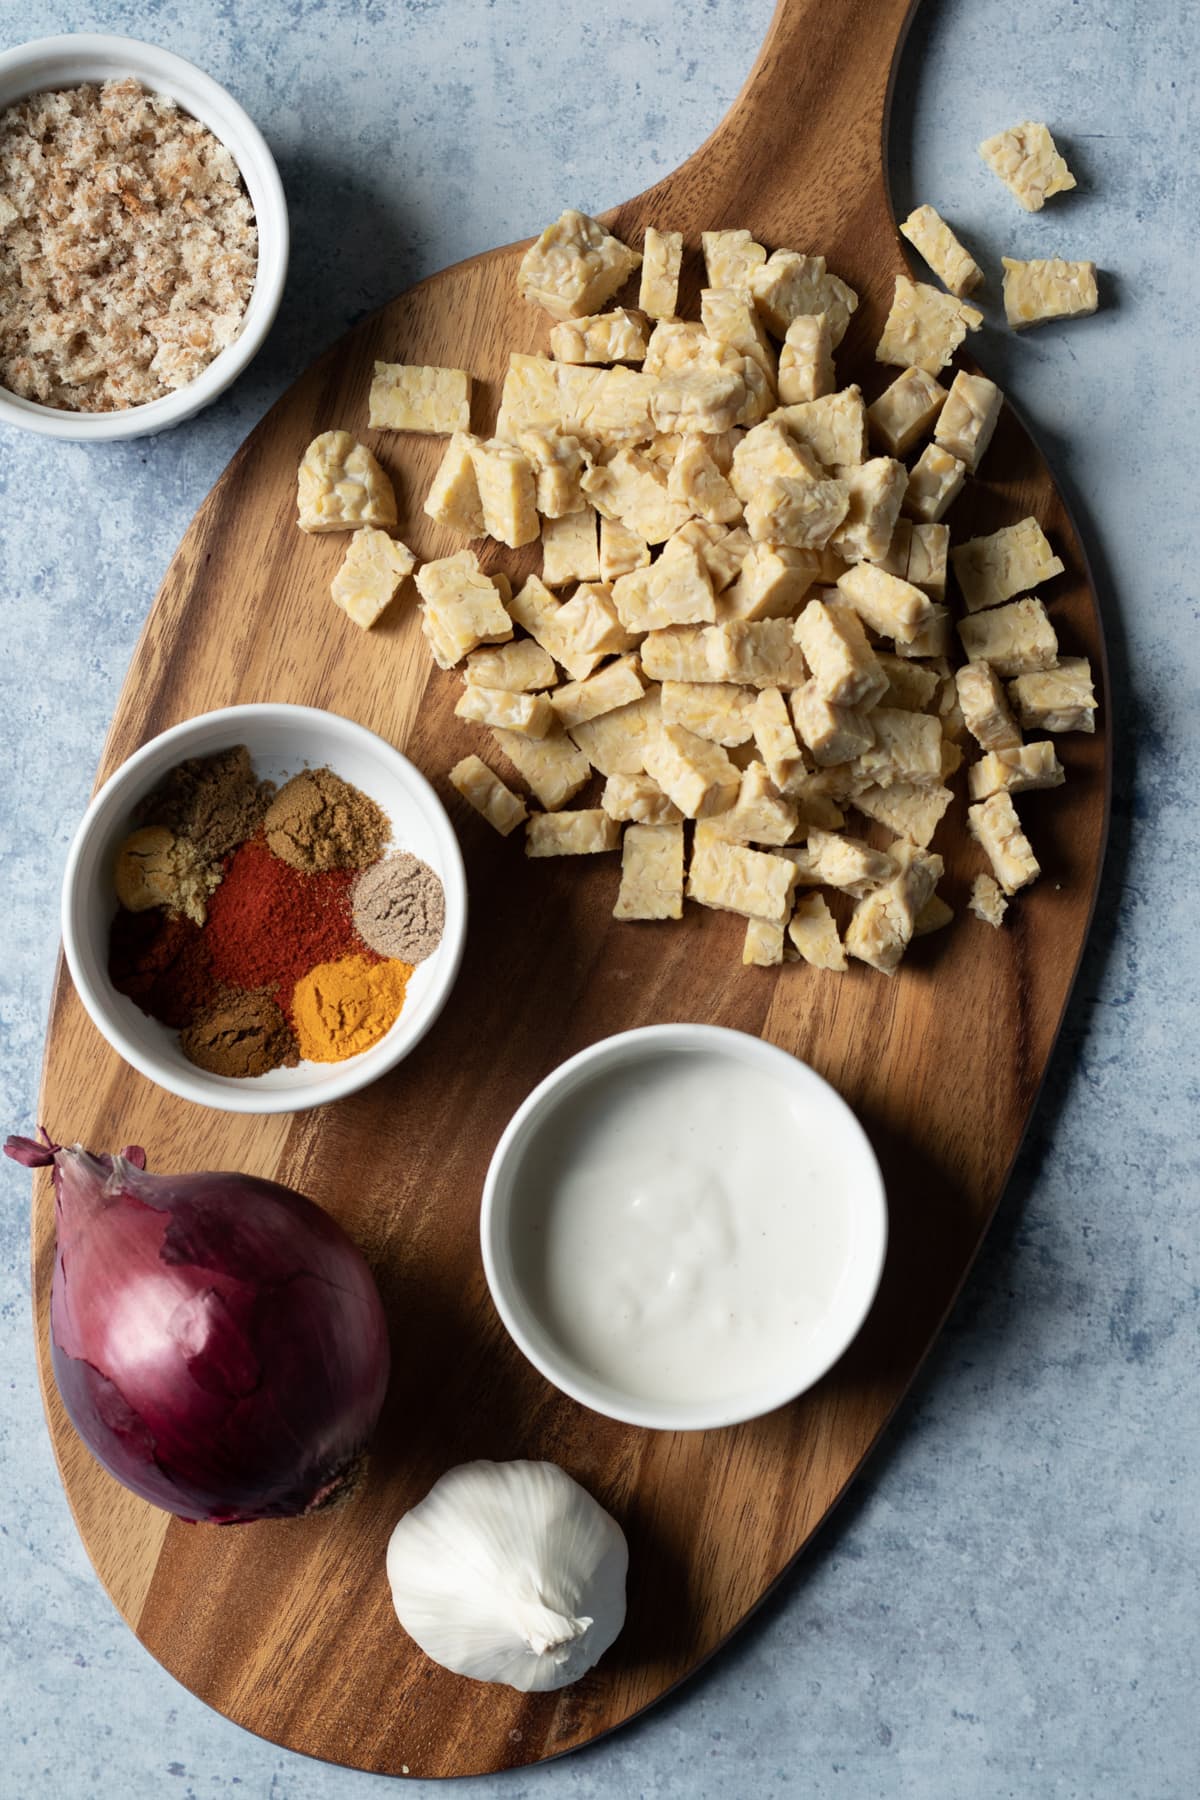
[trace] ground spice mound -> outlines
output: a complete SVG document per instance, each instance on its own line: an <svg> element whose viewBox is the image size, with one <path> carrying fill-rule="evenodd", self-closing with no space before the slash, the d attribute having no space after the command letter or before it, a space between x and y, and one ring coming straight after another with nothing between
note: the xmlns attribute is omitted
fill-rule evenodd
<svg viewBox="0 0 1200 1800"><path fill-rule="evenodd" d="M73 411L108 412L152 401L191 382L241 331L256 272L258 245L253 209L233 156L208 129L168 99L127 78L31 95L0 113L0 383L26 399Z"/></svg>
<svg viewBox="0 0 1200 1800"><path fill-rule="evenodd" d="M376 803L327 768L301 771L281 788L266 813L264 824L267 843L274 854L295 869L307 872L364 869L377 860L390 835L390 823Z"/></svg>
<svg viewBox="0 0 1200 1800"><path fill-rule="evenodd" d="M243 1078L261 1075L279 1066L295 1066L299 1059L295 1038L288 1021L271 995L261 991L254 993L237 992L225 993L181 1032L180 1044L187 1058L198 1067L218 1075Z"/></svg>
<svg viewBox="0 0 1200 1800"><path fill-rule="evenodd" d="M163 826L187 841L208 861L220 860L258 830L275 791L274 783L256 777L246 745L239 745L206 757L189 759L178 764L137 808L137 821L142 824Z"/></svg>
<svg viewBox="0 0 1200 1800"><path fill-rule="evenodd" d="M382 955L414 965L428 958L439 945L445 926L445 893L439 877L427 864L409 852L400 852L372 866L358 879L353 896L353 918L363 941Z"/></svg>
<svg viewBox="0 0 1200 1800"><path fill-rule="evenodd" d="M186 839L177 837L163 826L142 826L127 837L119 847L114 868L114 885L121 905L134 913L161 906L173 913L183 913L197 925L204 925L207 899L221 878L220 864L206 861Z"/></svg>
<svg viewBox="0 0 1200 1800"><path fill-rule="evenodd" d="M301 1057L316 1062L339 1061L362 1053L385 1036L403 1007L411 966L396 960L381 961L369 955L357 954L317 966L296 983L292 1010Z"/></svg>
<svg viewBox="0 0 1200 1800"><path fill-rule="evenodd" d="M108 975L115 989L135 1002L146 1013L176 1031L188 1025L213 994L213 980L205 933L181 914L168 915L160 910L136 913L120 909L110 926Z"/></svg>
<svg viewBox="0 0 1200 1800"><path fill-rule="evenodd" d="M364 950L351 917L350 896L355 874L345 869L306 875L280 860L259 836L243 844L229 861L223 881L210 899L204 939L215 981L231 989L272 990L282 1011L289 1012L294 983L316 965ZM368 960L380 960L371 951Z"/></svg>

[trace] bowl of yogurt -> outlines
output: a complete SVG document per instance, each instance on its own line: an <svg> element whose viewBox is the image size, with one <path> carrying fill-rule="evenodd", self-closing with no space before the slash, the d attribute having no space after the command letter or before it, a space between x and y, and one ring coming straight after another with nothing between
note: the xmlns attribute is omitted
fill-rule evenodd
<svg viewBox="0 0 1200 1800"><path fill-rule="evenodd" d="M717 1428L755 1418L795 1399L823 1377L857 1335L874 1301L887 1247L887 1212L883 1178L869 1140L847 1102L807 1064L757 1037L718 1027L668 1023L604 1039L564 1063L531 1093L506 1128L490 1164L481 1207L481 1245L489 1288L504 1325L520 1349L551 1383L591 1410L638 1427L669 1430Z"/></svg>

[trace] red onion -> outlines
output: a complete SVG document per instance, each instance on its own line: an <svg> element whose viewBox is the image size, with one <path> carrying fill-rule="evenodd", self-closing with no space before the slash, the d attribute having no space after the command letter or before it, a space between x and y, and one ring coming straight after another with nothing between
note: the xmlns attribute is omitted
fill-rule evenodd
<svg viewBox="0 0 1200 1800"><path fill-rule="evenodd" d="M5 1153L29 1167L54 1164L58 1247L51 1296L51 1350L56 1381L72 1423L100 1462L127 1488L186 1520L229 1523L302 1514L346 1489L382 1408L390 1367L386 1317L372 1276L360 1252L332 1219L302 1195L267 1180L227 1172L158 1177L145 1172L145 1152L132 1146L111 1158L53 1144L43 1131L44 1143L9 1137Z"/></svg>

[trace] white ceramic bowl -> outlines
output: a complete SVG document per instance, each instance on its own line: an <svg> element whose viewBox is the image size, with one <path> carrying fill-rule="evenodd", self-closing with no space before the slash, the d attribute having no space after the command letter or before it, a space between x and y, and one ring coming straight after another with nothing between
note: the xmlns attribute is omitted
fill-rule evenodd
<svg viewBox="0 0 1200 1800"><path fill-rule="evenodd" d="M254 208L258 232L257 273L241 332L191 383L153 402L115 412L90 414L47 407L0 389L0 423L57 438L89 442L125 439L158 433L191 417L214 400L240 375L260 348L276 316L284 288L289 252L289 224L282 184L273 157L255 124L227 91L205 73L173 53L133 39L108 34L72 34L36 40L0 54L0 111L29 94L133 75L148 89L164 94L208 128L227 147L237 163Z"/></svg>
<svg viewBox="0 0 1200 1800"><path fill-rule="evenodd" d="M366 1086L402 1060L425 1035L446 1003L461 964L466 932L467 894L462 856L450 819L427 779L398 751L363 726L330 712L283 704L254 704L213 711L169 729L140 748L106 782L89 805L68 854L62 898L62 932L66 957L75 986L92 1020L111 1046L139 1072L181 1098L226 1111L264 1114L298 1111L337 1100ZM369 1050L339 1063L301 1065L241 1079L210 1074L188 1062L175 1034L114 990L106 974L109 927L117 906L112 874L115 851L132 826L133 807L179 762L245 743L258 774L280 781L308 766L328 766L376 802L393 824L392 848L410 850L439 874L445 892L446 916L443 938L431 957L415 967L402 1012L386 1036Z"/></svg>
<svg viewBox="0 0 1200 1800"><path fill-rule="evenodd" d="M642 1027L601 1041L562 1064L529 1095L501 1136L486 1177L481 1214L481 1245L486 1276L496 1308L515 1343L549 1381L580 1403L609 1417L644 1428L678 1430L729 1426L774 1410L811 1388L844 1353L869 1313L881 1277L887 1241L887 1209L882 1175L868 1138L846 1101L809 1066L762 1039L724 1028L687 1024ZM666 1399L625 1391L597 1375L548 1323L525 1258L540 1256L546 1203L535 1176L535 1150L559 1108L570 1104L569 1125L577 1130L588 1115L576 1110L618 1073L635 1085L661 1060L698 1055L735 1064L783 1085L845 1175L847 1247L843 1268L820 1310L818 1321L796 1353L778 1364L761 1383L737 1393ZM594 1120L605 1117L599 1096Z"/></svg>

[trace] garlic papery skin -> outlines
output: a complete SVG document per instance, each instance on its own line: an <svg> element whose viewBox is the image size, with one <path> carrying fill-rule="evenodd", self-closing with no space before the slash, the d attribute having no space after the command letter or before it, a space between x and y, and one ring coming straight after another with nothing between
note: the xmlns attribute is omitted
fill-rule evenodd
<svg viewBox="0 0 1200 1800"><path fill-rule="evenodd" d="M546 1462L476 1462L452 1468L395 1526L387 1551L387 1571L396 1613L403 1628L432 1660L456 1673L481 1681L504 1683L523 1692L552 1690L571 1684L589 1670L614 1641L624 1622L628 1550L623 1532L607 1512L560 1467Z"/></svg>

